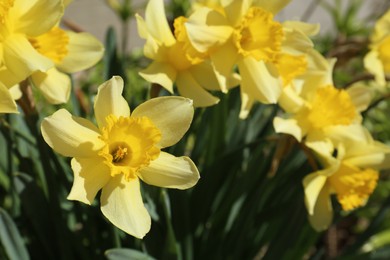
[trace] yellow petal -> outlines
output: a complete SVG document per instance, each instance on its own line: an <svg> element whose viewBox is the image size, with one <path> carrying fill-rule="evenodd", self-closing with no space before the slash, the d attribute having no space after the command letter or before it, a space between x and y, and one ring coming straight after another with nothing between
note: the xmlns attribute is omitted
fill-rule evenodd
<svg viewBox="0 0 390 260"><path fill-rule="evenodd" d="M193 100L193 105L196 107L205 107L214 105L218 103L220 100L209 93L204 89L202 87L193 77L189 72L182 72L178 74L176 81L177 87L180 94L182 96L189 98Z"/></svg>
<svg viewBox="0 0 390 260"><path fill-rule="evenodd" d="M254 103L254 99L247 93L243 91L243 88L240 88L241 103L241 107L239 115L240 120L241 119L246 119L250 112L251 108L252 108Z"/></svg>
<svg viewBox="0 0 390 260"><path fill-rule="evenodd" d="M376 82L383 87L386 83L385 77L383 64L381 62L378 56L378 52L375 50L371 50L364 58L364 67L371 73L375 76L375 77Z"/></svg>
<svg viewBox="0 0 390 260"><path fill-rule="evenodd" d="M281 83L277 76L272 74L270 70L263 61L256 61L253 57L248 57L241 60L238 64L239 70L242 78L242 82L241 87L244 91L257 100L263 103L267 104L272 103L276 103L281 93L282 89Z"/></svg>
<svg viewBox="0 0 390 260"><path fill-rule="evenodd" d="M9 91L4 85L0 83L0 113L18 113L17 107L16 104L13 99L10 92Z"/></svg>
<svg viewBox="0 0 390 260"><path fill-rule="evenodd" d="M148 100L135 108L131 116L134 117L140 117L144 116L148 117L161 132L162 136L160 143L158 145L163 148L173 145L179 141L187 131L192 121L194 110L192 100L186 98L174 96L167 97L160 97Z"/></svg>
<svg viewBox="0 0 390 260"><path fill-rule="evenodd" d="M225 17L220 13L214 10L206 8L199 9L190 16L188 20L185 24L186 30L191 43L195 49L202 53L207 52L211 47L216 46L222 45L228 41L233 31L233 29L229 24Z"/></svg>
<svg viewBox="0 0 390 260"><path fill-rule="evenodd" d="M210 63L206 62L202 62L202 63L192 66L189 70L192 75L197 82L204 88L208 90L212 90L221 91L222 89L219 85L219 83L216 76L214 72L213 66ZM227 89L226 87L223 88Z"/></svg>
<svg viewBox="0 0 390 260"><path fill-rule="evenodd" d="M109 80L105 82L99 86L97 95L95 99L94 106L95 117L97 122L100 129L106 124L106 117L111 114L115 115L117 117L123 116L124 117L128 117L130 114L130 109L127 102L122 95L124 83L122 78L118 76L114 76Z"/></svg>
<svg viewBox="0 0 390 260"><path fill-rule="evenodd" d="M54 26L58 24L63 14L64 7L62 1L63 0L18 0L14 2L12 15L12 19L14 23L14 31L23 33L30 37L37 36L43 34L48 31Z"/></svg>
<svg viewBox="0 0 390 260"><path fill-rule="evenodd" d="M66 109L61 109L43 120L41 126L42 135L47 144L54 150L64 156L73 157L86 157L95 156L97 151L98 151L104 146L104 142L99 137L100 135L97 128L88 120L78 117L72 116Z"/></svg>
<svg viewBox="0 0 390 260"><path fill-rule="evenodd" d="M282 51L285 53L292 55L301 55L305 53L309 50L313 48L313 43L307 35L303 32L299 30L290 28L283 28L284 30L284 37L285 37L282 43Z"/></svg>
<svg viewBox="0 0 390 260"><path fill-rule="evenodd" d="M161 152L159 156L156 160L151 161L149 166L140 170L138 174L141 179L148 184L160 187L182 189L187 189L192 187L196 184L200 177L199 173L197 168L190 158L186 157L176 157L165 152Z"/></svg>
<svg viewBox="0 0 390 260"><path fill-rule="evenodd" d="M68 195L67 199L71 200L75 200L91 205L98 191L104 187L107 184L111 177L109 169L106 164L104 164L102 159L98 157L94 158L74 158L71 160L71 164L74 175L73 185L69 195Z"/></svg>
<svg viewBox="0 0 390 260"><path fill-rule="evenodd" d="M9 87L9 91L13 99L13 100L17 100L21 98L23 94L21 91L19 84L17 84L15 85L10 88Z"/></svg>
<svg viewBox="0 0 390 260"><path fill-rule="evenodd" d="M142 239L150 229L151 223L151 219L143 203L140 190L140 184L138 178L128 180L127 182L122 175L117 175L110 180L107 185L103 188L101 196L101 210L105 217L117 227L127 233L138 238Z"/></svg>
<svg viewBox="0 0 390 260"><path fill-rule="evenodd" d="M318 33L320 29L320 25L318 24L311 24L299 21L287 21L283 22L283 27L291 28L294 29L299 30L308 36L314 36Z"/></svg>
<svg viewBox="0 0 390 260"><path fill-rule="evenodd" d="M363 83L359 84L359 83L353 85L346 90L350 97L358 112L361 112L367 109L367 108L370 104L373 97L373 90Z"/></svg>
<svg viewBox="0 0 390 260"><path fill-rule="evenodd" d="M210 56L210 58L214 67L215 73L220 86L223 92L227 92L228 90L229 82L234 66L236 63L238 58L238 54L236 49L234 45L230 42L220 47L214 52Z"/></svg>
<svg viewBox="0 0 390 260"><path fill-rule="evenodd" d="M292 0L275 0L271 1L267 0L253 0L253 4L257 6L261 7L275 14L277 13L287 5Z"/></svg>
<svg viewBox="0 0 390 260"><path fill-rule="evenodd" d="M289 134L295 137L299 142L301 141L304 134L299 126L297 121L294 119L284 119L279 117L275 117L273 121L274 128L276 133L282 133Z"/></svg>
<svg viewBox="0 0 390 260"><path fill-rule="evenodd" d="M165 88L165 89L171 93L173 93L173 83L176 79L177 73L175 69L170 65L166 63L154 62L153 62L145 69L139 72L140 76L142 77L149 82L158 84Z"/></svg>
<svg viewBox="0 0 390 260"><path fill-rule="evenodd" d="M4 66L0 68L0 82L9 88L17 84L25 79L25 76L23 72L21 75L19 71L14 72L7 68L7 67Z"/></svg>
<svg viewBox="0 0 390 260"><path fill-rule="evenodd" d="M161 40L156 38L155 38L149 33L147 25L145 21L140 15L136 14L135 16L136 18L138 34L139 34L141 38L146 40L146 42L143 49L144 53L145 56L153 60L163 60L167 57L165 57L165 52L161 50L166 48L160 48L160 45L164 47L164 43L159 41Z"/></svg>
<svg viewBox="0 0 390 260"><path fill-rule="evenodd" d="M36 71L31 77L34 85L41 90L42 93L49 103L54 104L58 104L65 103L68 101L71 89L71 81L68 75L60 72L57 69L53 68L45 72Z"/></svg>
<svg viewBox="0 0 390 260"><path fill-rule="evenodd" d="M40 54L33 48L29 42L24 36L20 35L12 35L6 39L3 43L3 49L4 61L5 65L12 74L18 79L23 80L34 72L38 70L45 71L54 66L53 62L49 59Z"/></svg>
<svg viewBox="0 0 390 260"><path fill-rule="evenodd" d="M300 96L298 92L294 89L295 83L294 86L291 85L284 87L280 97L279 96L278 104L288 113L295 113L304 105L304 101Z"/></svg>
<svg viewBox="0 0 390 260"><path fill-rule="evenodd" d="M220 2L223 6L228 20L230 24L234 27L240 22L242 18L248 11L252 3L252 0L244 0L240 1L230 0L225 0Z"/></svg>
<svg viewBox="0 0 390 260"><path fill-rule="evenodd" d="M305 203L309 214L312 215L314 214L314 209L317 203L318 197L322 189L323 189L327 179L327 176L323 175L318 172L307 175L304 179L303 182L305 197Z"/></svg>
<svg viewBox="0 0 390 260"><path fill-rule="evenodd" d="M176 41L168 24L165 12L164 4L163 0L150 0L146 8L145 13L145 19L147 27L149 32L154 38L159 40L167 46L173 45Z"/></svg>
<svg viewBox="0 0 390 260"><path fill-rule="evenodd" d="M95 65L102 57L104 52L104 48L100 41L90 34L86 33L75 33L70 31L66 31L69 38L69 43L67 47L68 51L67 55L62 59L61 63L56 64L57 68L67 73L72 73L80 71L91 67Z"/></svg>
<svg viewBox="0 0 390 260"><path fill-rule="evenodd" d="M314 210L312 215L309 215L309 221L312 226L315 230L319 232L324 230L328 228L332 222L333 218L333 211L329 192L327 188L323 188L318 196Z"/></svg>

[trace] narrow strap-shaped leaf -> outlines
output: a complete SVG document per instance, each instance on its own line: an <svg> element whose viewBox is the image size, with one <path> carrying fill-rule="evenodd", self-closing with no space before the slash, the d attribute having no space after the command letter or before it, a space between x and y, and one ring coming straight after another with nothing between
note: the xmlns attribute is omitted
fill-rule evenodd
<svg viewBox="0 0 390 260"><path fill-rule="evenodd" d="M14 222L7 212L4 209L0 208L0 239L1 243L5 250L10 260L26 260L30 259L22 238Z"/></svg>
<svg viewBox="0 0 390 260"><path fill-rule="evenodd" d="M105 256L106 256L108 260L125 260L129 259L136 260L154 260L154 258L142 252L133 249L119 248L113 248L115 249L110 249L105 252Z"/></svg>

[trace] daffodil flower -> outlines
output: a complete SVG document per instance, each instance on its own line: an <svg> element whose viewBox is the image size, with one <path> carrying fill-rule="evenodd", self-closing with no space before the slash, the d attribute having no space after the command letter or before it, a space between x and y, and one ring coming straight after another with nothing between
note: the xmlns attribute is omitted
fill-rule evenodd
<svg viewBox="0 0 390 260"><path fill-rule="evenodd" d="M162 97L149 100L139 106L131 113L128 104L121 95L123 88L123 80L119 77L114 77L99 87L94 106L97 127L92 123L82 118L74 117L66 109L61 109L43 120L41 128L44 139L53 149L64 156L73 157L71 163L74 174L74 184L67 199L80 201L87 204L91 204L98 191L102 190L100 199L102 213L116 226L126 232L138 238L142 238L150 229L151 219L143 203L140 190L140 179L149 184L161 187L183 189L189 188L196 184L199 178L198 170L189 157L175 157L161 150L178 142L189 128L193 115L193 106L191 100L181 97Z"/></svg>
<svg viewBox="0 0 390 260"><path fill-rule="evenodd" d="M368 131L360 125L345 126L343 131L338 131L336 135L331 136L332 141L326 144L324 142L312 143L310 148L314 150L323 164L325 168L310 174L304 178L303 183L305 194L305 201L309 216L309 220L314 229L318 231L326 229L332 223L333 215L333 209L330 197L334 194L344 211L350 211L364 205L376 187L379 176L378 170L384 168L383 164L390 152L390 148L379 142L373 140ZM338 143L334 147L332 143ZM337 156L333 156L336 150Z"/></svg>
<svg viewBox="0 0 390 260"><path fill-rule="evenodd" d="M384 86L386 82L386 75L390 74L390 17L390 9L379 19L375 25L374 32L371 37L370 51L367 54L364 59L365 68L375 76L376 81L380 86Z"/></svg>
<svg viewBox="0 0 390 260"><path fill-rule="evenodd" d="M238 80L237 75L230 73L227 81L222 85L218 82L212 66L208 60L208 56L207 52L203 53L194 49L190 43L184 25L186 18L182 17L176 18L174 22L174 34L172 33L166 18L164 8L164 4L162 0L150 0L146 8L145 15L145 20L137 14L136 16L139 35L146 40L144 48L144 55L154 61L148 67L139 73L146 80L160 85L173 94L173 85L176 84L179 94L194 100L194 106L201 107L210 106L219 102L219 99L210 94L207 90L222 90L226 92L228 88L238 85Z"/></svg>
<svg viewBox="0 0 390 260"><path fill-rule="evenodd" d="M103 44L93 36L88 33L77 33L62 29L56 26L44 34L34 37L29 38L30 43L40 54L50 59L54 63L54 67L46 71L37 71L30 76L34 85L40 89L44 96L50 103L55 104L64 103L68 100L71 88L71 81L69 77L66 73L74 73L91 67L97 63L102 57L104 50Z"/></svg>
<svg viewBox="0 0 390 260"><path fill-rule="evenodd" d="M222 83L226 81L226 76L230 74L236 64L241 76L241 99L242 103L240 117L245 118L256 100L267 104L277 102L284 85L288 84L291 79L305 72L307 64L305 53L314 46L305 32L315 32L318 27L296 22L281 23L274 20L274 15L289 2L285 0L277 1L259 1L245 0L243 1L220 1L221 7L215 9L206 7L196 9L185 24L190 42L198 52L209 52L210 58L217 74L217 79Z"/></svg>
<svg viewBox="0 0 390 260"><path fill-rule="evenodd" d="M360 112L366 109L371 100L371 93L367 88L363 88L359 86L352 87L346 90L336 88L332 85L327 85L323 86L314 86L302 93L301 100L294 102L298 107L289 106L292 110L288 112L287 118L277 117L274 118L274 127L276 132L289 134L295 137L299 142L304 141L306 144L311 141L320 138L325 138L333 132L338 130L337 126L345 126L361 123L361 117Z"/></svg>
<svg viewBox="0 0 390 260"><path fill-rule="evenodd" d="M54 66L53 61L39 53L31 44L29 39L46 33L58 23L63 13L63 4L61 0L5 0L1 2L0 11L0 50L0 80L5 86L9 88L30 76L35 71L46 71Z"/></svg>

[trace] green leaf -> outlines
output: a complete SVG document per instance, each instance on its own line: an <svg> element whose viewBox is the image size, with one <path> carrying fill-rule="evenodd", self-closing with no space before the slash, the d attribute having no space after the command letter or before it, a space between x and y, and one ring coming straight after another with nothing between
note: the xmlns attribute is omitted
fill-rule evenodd
<svg viewBox="0 0 390 260"><path fill-rule="evenodd" d="M26 260L30 259L26 248L23 240L16 226L16 225L12 219L4 209L0 208L0 239L3 246L10 260Z"/></svg>
<svg viewBox="0 0 390 260"><path fill-rule="evenodd" d="M120 248L116 248L114 249L110 249L105 252L105 256L106 256L108 260L129 260L127 259L136 260L154 260L154 258L142 252L132 249Z"/></svg>

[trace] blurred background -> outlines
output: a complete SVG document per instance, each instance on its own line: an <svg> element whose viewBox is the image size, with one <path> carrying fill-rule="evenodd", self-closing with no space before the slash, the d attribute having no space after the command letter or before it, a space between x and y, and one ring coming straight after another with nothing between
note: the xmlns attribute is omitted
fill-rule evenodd
<svg viewBox="0 0 390 260"><path fill-rule="evenodd" d="M70 22L80 27L81 29L93 34L103 41L105 33L110 26L113 26L118 33L121 30L119 17L106 5L105 0L74 0L67 9L64 18ZM335 29L333 20L329 13L323 6L328 5L332 6L335 0L294 0L278 15L278 19L283 20L289 19L306 21L312 23L319 23L321 26L320 34L323 35L335 33ZM370 15L379 14L389 6L390 1L386 0L366 0L362 2L362 8L358 10L358 15L363 24ZM127 50L142 47L143 41L138 37L135 20L131 18L129 28L127 29L129 37L127 45ZM132 2L133 9L142 14L147 1L145 0L130 1ZM355 2L355 0L341 0L344 9L351 2ZM185 1L176 1L177 2L187 2ZM164 1L168 3L172 1Z"/></svg>

